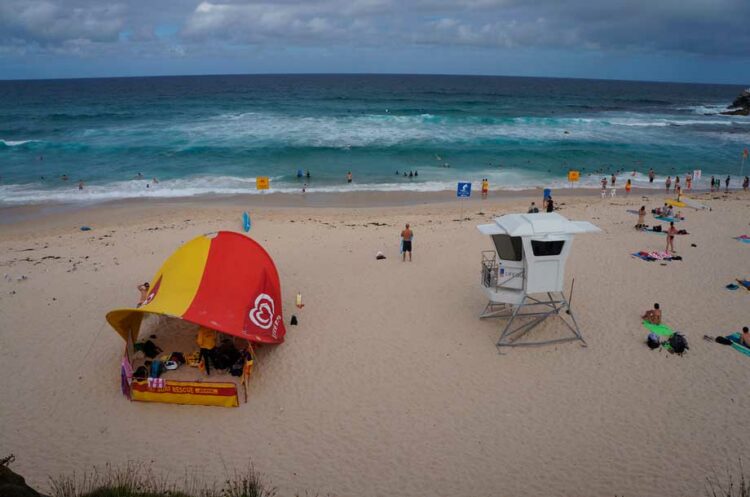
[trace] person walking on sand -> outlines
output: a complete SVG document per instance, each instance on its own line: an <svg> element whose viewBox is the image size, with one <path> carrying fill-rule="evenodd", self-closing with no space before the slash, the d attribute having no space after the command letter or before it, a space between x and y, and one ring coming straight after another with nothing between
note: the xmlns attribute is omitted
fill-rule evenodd
<svg viewBox="0 0 750 497"><path fill-rule="evenodd" d="M348 171L347 176L347 183L352 183L353 177L351 171Z"/></svg>
<svg viewBox="0 0 750 497"><path fill-rule="evenodd" d="M402 261L406 261L406 254L408 251L409 257L409 261L412 262L412 248L413 232L411 229L409 224L407 223L401 233L402 243Z"/></svg>
<svg viewBox="0 0 750 497"><path fill-rule="evenodd" d="M614 173L613 173L610 180L611 182L611 187L614 187L616 182L616 177Z"/></svg>
<svg viewBox="0 0 750 497"><path fill-rule="evenodd" d="M481 194L482 198L487 198L488 193L489 189L489 182L487 178L483 178L485 179L482 179L481 188Z"/></svg>
<svg viewBox="0 0 750 497"><path fill-rule="evenodd" d="M672 181L670 176L669 175L665 181L666 192L669 193Z"/></svg>
<svg viewBox="0 0 750 497"><path fill-rule="evenodd" d="M630 193L632 186L631 181L629 178L626 183L625 188L626 195L627 197Z"/></svg>
<svg viewBox="0 0 750 497"><path fill-rule="evenodd" d="M674 225L674 221L671 221L667 234L666 252L671 254L675 252L674 245L674 240L676 233L677 235L677 230Z"/></svg>
<svg viewBox="0 0 750 497"><path fill-rule="evenodd" d="M674 190L676 194L677 189L680 185L680 177L678 176L676 176L674 184Z"/></svg>
<svg viewBox="0 0 750 497"><path fill-rule="evenodd" d="M607 186L607 181L606 177L602 177L601 182L602 190L606 190Z"/></svg>
<svg viewBox="0 0 750 497"><path fill-rule="evenodd" d="M715 184L715 177L713 176L711 176L710 183L710 191L713 192L714 192Z"/></svg>
<svg viewBox="0 0 750 497"><path fill-rule="evenodd" d="M725 193L727 193L729 192L730 176L728 175L725 180Z"/></svg>
<svg viewBox="0 0 750 497"><path fill-rule="evenodd" d="M692 187L692 177L691 175L687 175L686 178L686 191L689 192L691 191Z"/></svg>

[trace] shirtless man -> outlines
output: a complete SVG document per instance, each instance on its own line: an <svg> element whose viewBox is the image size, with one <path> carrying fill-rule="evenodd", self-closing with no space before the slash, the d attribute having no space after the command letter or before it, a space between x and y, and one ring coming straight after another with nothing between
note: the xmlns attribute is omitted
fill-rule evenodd
<svg viewBox="0 0 750 497"><path fill-rule="evenodd" d="M401 233L401 237L403 241L402 252L402 261L406 261L406 254L408 251L410 263L412 259L412 246L413 232L410 228L410 225L407 223L404 230Z"/></svg>
<svg viewBox="0 0 750 497"><path fill-rule="evenodd" d="M653 309L649 310L642 316L641 315L642 319L657 325L661 323L662 313L661 315L660 305L656 302Z"/></svg>
<svg viewBox="0 0 750 497"><path fill-rule="evenodd" d="M740 344L745 346L746 347L750 348L750 329L746 326L742 328L742 332L740 336Z"/></svg>
<svg viewBox="0 0 750 497"><path fill-rule="evenodd" d="M674 239L676 235L678 230L674 227L674 222L670 222L670 225L667 231L667 235L666 252L670 253L670 254L675 252L674 245Z"/></svg>
<svg viewBox="0 0 750 497"><path fill-rule="evenodd" d="M136 307L138 307L142 306L145 301L147 300L150 288L150 286L148 282L145 283L137 287L140 292L140 298L139 302Z"/></svg>

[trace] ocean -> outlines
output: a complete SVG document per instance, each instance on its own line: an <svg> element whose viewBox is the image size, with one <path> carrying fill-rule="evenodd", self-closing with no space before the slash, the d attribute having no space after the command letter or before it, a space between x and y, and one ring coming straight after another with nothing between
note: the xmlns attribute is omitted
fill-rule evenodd
<svg viewBox="0 0 750 497"><path fill-rule="evenodd" d="M364 191L434 191L455 189L457 181L489 180L491 189L520 189L539 186L565 188L568 169L582 171L580 186L597 187L602 176L620 170L638 186L649 185L645 173L653 167L660 188L666 175L682 175L699 168L705 181L711 175L739 174L742 148L750 146L750 118L717 115L743 90L738 86L541 78L405 75L243 75L62 80L0 81L0 204L13 205L55 201L84 202L140 197L181 197L208 194L257 193L255 177L269 176L271 191L300 193L305 183L309 192ZM310 172L310 179L297 177L298 171ZM403 177L404 172L417 171L417 177ZM345 181L348 170L353 174L352 184Z"/></svg>

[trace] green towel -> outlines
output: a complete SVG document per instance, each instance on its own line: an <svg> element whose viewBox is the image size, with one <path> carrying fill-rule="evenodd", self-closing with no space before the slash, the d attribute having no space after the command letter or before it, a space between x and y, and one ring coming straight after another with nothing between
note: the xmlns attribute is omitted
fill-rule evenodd
<svg viewBox="0 0 750 497"><path fill-rule="evenodd" d="M657 325L644 320L643 319L642 323L644 327L650 332L663 337L670 337L674 332L667 326L663 324Z"/></svg>

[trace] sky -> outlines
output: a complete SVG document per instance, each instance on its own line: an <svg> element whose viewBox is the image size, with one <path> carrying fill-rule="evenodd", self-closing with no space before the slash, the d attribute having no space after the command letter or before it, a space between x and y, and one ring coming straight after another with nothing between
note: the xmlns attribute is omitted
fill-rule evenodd
<svg viewBox="0 0 750 497"><path fill-rule="evenodd" d="M280 0L276 2L249 0L0 0L0 79L17 79L201 74L304 73L382 73L507 75L723 83L750 85L750 0Z"/></svg>

